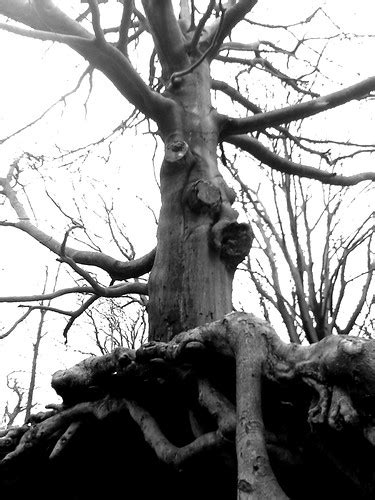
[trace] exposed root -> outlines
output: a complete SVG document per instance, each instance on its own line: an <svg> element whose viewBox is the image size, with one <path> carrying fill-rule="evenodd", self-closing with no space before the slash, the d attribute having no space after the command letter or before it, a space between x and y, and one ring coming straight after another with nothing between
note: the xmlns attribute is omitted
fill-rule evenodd
<svg viewBox="0 0 375 500"><path fill-rule="evenodd" d="M48 448L50 458L62 457L88 422L104 421L114 414L125 414L138 425L144 438L160 460L179 469L200 459L203 455L215 453L230 460L234 466L233 454L227 453L229 448L237 451L238 499L287 499L274 474L267 453L291 465L300 463L300 459L294 460L288 433L302 433L305 439L310 428L345 433L362 433L372 447L375 443L374 405L375 393L375 347L373 341L347 337L331 337L311 346L290 345L283 343L267 323L249 314L233 313L223 319L177 335L170 343L151 343L135 351L119 348L109 355L86 360L71 369L55 373L53 386L63 398L63 405L55 405L47 412L33 416L28 425L3 432L0 438L0 453L4 463L10 463L25 455L32 457L36 450ZM284 424L285 440L280 440L276 430L271 433L265 430L262 399L275 402L264 391L264 381L274 390L274 399L281 398L280 426ZM294 425L281 419L289 413L304 417L307 425L297 432ZM360 482L354 470L351 476L354 482ZM235 378L233 372L234 361L236 365Z"/></svg>
<svg viewBox="0 0 375 500"><path fill-rule="evenodd" d="M214 417L217 423L218 429L223 436L229 439L234 438L236 426L236 408L224 395L220 393L209 383L207 379L198 381L199 389L199 403L208 410L210 414Z"/></svg>
<svg viewBox="0 0 375 500"><path fill-rule="evenodd" d="M172 444L165 436L160 429L155 419L148 412L133 401L127 403L128 410L134 421L138 424L142 431L146 441L151 445L160 460L177 468L181 467L186 461L200 455L205 452L214 450L220 448L223 443L223 437L219 431L210 432L200 436L185 446L179 447Z"/></svg>
<svg viewBox="0 0 375 500"><path fill-rule="evenodd" d="M50 459L54 459L61 455L75 435L83 425L81 421L77 421L71 423L67 429L62 435L57 442L49 456Z"/></svg>

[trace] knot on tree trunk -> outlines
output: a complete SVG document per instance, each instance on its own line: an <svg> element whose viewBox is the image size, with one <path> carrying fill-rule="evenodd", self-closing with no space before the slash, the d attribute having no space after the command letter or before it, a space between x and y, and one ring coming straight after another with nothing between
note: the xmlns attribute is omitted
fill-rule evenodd
<svg viewBox="0 0 375 500"><path fill-rule="evenodd" d="M173 140L172 142L168 142L165 146L165 161L172 163L182 160L185 157L189 150L189 146L185 141L179 140Z"/></svg>
<svg viewBox="0 0 375 500"><path fill-rule="evenodd" d="M187 190L187 203L192 211L199 214L206 213L213 215L220 213L222 200L220 189L207 180L199 179L190 185Z"/></svg>
<svg viewBox="0 0 375 500"><path fill-rule="evenodd" d="M211 231L212 243L215 248L220 251L220 255L229 267L235 269L238 265L246 256L250 251L254 235L250 225L246 223L239 223L235 221L229 221L225 219L218 221L213 227Z"/></svg>

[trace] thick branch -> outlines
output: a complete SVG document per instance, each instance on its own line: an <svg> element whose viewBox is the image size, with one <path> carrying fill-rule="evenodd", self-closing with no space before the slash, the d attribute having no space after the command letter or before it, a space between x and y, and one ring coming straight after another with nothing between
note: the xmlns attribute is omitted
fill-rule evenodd
<svg viewBox="0 0 375 500"><path fill-rule="evenodd" d="M70 18L65 14L50 0L35 0L31 2L28 0L0 0L0 14L26 25L37 30L47 31L90 39L92 36L81 24Z"/></svg>
<svg viewBox="0 0 375 500"><path fill-rule="evenodd" d="M170 76L173 72L180 71L189 66L189 59L186 52L184 39L179 25L174 14L172 4L170 0L159 0L156 2L153 0L142 0L142 2L151 31L159 58L165 72Z"/></svg>
<svg viewBox="0 0 375 500"><path fill-rule="evenodd" d="M66 255L78 264L97 267L107 272L113 280L124 280L139 277L151 271L155 256L156 249L154 249L147 254L137 259L128 262L124 262L102 253L91 251L78 250L70 247L66 247ZM17 223L4 223L7 225L11 225L25 232L41 244L57 255L60 253L61 243L28 222L26 221L21 221Z"/></svg>
<svg viewBox="0 0 375 500"><path fill-rule="evenodd" d="M254 103L250 101L245 97L236 89L232 87L224 81L216 80L212 80L211 86L213 90L218 90L222 92L232 99L232 101L235 101L239 103L254 114L261 114L265 112L258 106ZM287 127L280 126L276 126L275 129L283 136L289 139L296 144L302 149L312 154L317 154L324 159L326 159L326 153L322 153L316 150L309 147L302 142L301 138L294 135L289 131ZM343 142L340 144L348 146L353 144L349 144ZM270 135L272 134L266 132L268 137L274 137Z"/></svg>
<svg viewBox="0 0 375 500"><path fill-rule="evenodd" d="M361 99L367 96L370 92L375 90L375 77L371 77L356 84L339 91L305 102L288 107L244 118L228 118L224 120L224 126L222 132L222 137L226 137L233 134L239 134L262 130L269 127L275 127L282 124L306 118L336 107L356 99Z"/></svg>
<svg viewBox="0 0 375 500"><path fill-rule="evenodd" d="M230 6L225 12L224 20L217 37L215 41L215 47L213 53L218 52L223 41L231 32L239 22L241 22L245 17L253 8L256 4L258 0L239 0L239 1ZM217 29L217 25L212 27ZM212 33L212 38L214 35Z"/></svg>
<svg viewBox="0 0 375 500"><path fill-rule="evenodd" d="M323 171L313 167L299 164L285 159L272 152L258 141L252 137L244 135L230 136L224 140L249 153L263 163L275 170L292 175L314 179L326 184L345 186L354 185L364 181L375 181L375 172L366 172L349 176L345 176L334 173Z"/></svg>
<svg viewBox="0 0 375 500"><path fill-rule="evenodd" d="M209 59L211 53L214 49L216 41L216 38L220 32L221 27L224 17L224 13L220 19L220 23L218 29L212 42L205 52L202 53L199 58L195 60L193 64L181 71L175 72L171 75L171 83L173 84L175 80L187 75L191 73L201 64L207 59Z"/></svg>
<svg viewBox="0 0 375 500"><path fill-rule="evenodd" d="M141 258L127 262L123 262L104 254L98 252L77 250L69 247L64 247L65 255L71 259L77 264L93 266L101 268L109 274L113 280L124 280L130 278L136 278L150 271L154 261L156 249L153 250ZM12 173L14 166L12 166L7 178L0 178L0 185L3 189L1 193L8 199L19 220L18 222L0 222L1 225L14 227L23 231L28 234L34 239L60 257L61 247L61 242L55 239L32 224L28 215L24 207L18 198L16 192L11 186Z"/></svg>
<svg viewBox="0 0 375 500"><path fill-rule="evenodd" d="M39 38L43 40L51 40L67 44L86 59L96 68L101 70L112 82L125 98L146 116L156 120L163 114L161 108L169 101L149 88L124 55L117 49L102 39L100 44L96 43L94 37L76 22L67 16L48 0L34 0L34 4L38 4L37 10L28 8L22 8L26 2L17 0L13 3L6 0L0 0L0 13L40 31L32 32L15 27L7 29L19 34ZM97 19L94 15L96 31L98 31ZM30 9L32 14L28 16Z"/></svg>
<svg viewBox="0 0 375 500"><path fill-rule="evenodd" d="M83 51L85 47L90 47L90 40L85 37L82 37L68 34L64 34L40 30L29 30L18 26L14 26L6 23L0 23L0 29L11 33L29 38L35 39L43 41L49 41L63 43L77 49L78 50L79 46Z"/></svg>
<svg viewBox="0 0 375 500"><path fill-rule="evenodd" d="M201 35L205 27L206 23L211 15L213 9L215 4L215 0L210 0L209 4L204 14L201 18L196 28L192 39L189 46L189 51L193 52L196 48L198 44Z"/></svg>
<svg viewBox="0 0 375 500"><path fill-rule="evenodd" d="M182 25L182 30L183 28L184 33L190 28L191 24L191 19L190 0L180 0L180 1L179 24Z"/></svg>

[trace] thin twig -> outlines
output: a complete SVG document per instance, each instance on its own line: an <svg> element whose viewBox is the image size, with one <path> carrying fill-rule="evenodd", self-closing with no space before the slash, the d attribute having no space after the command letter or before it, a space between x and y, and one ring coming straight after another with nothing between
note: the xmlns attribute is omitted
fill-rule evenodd
<svg viewBox="0 0 375 500"><path fill-rule="evenodd" d="M32 307L29 307L27 312L24 314L13 324L11 328L4 333L0 335L0 340L1 340L7 337L15 330L17 326L25 320L29 315L33 309Z"/></svg>

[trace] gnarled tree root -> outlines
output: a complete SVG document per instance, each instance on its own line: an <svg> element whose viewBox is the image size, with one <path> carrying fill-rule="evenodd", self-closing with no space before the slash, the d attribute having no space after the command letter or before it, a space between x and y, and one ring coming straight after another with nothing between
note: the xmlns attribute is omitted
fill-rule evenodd
<svg viewBox="0 0 375 500"><path fill-rule="evenodd" d="M288 498L273 470L273 463L299 465L305 438L320 432L347 433L369 452L374 444L375 343L369 340L340 336L332 336L310 347L283 343L270 325L250 314L232 313L221 320L181 333L168 343L150 343L135 351L121 348L106 356L90 358L68 370L56 372L51 383L63 400L63 405L36 417L27 425L4 432L0 439L0 453L3 465L16 462L19 457L32 455L34 450L48 447L50 458L63 457L69 444L89 421L102 421L114 414L126 414L137 424L146 442L151 446L159 460L180 470L205 456L215 454L231 467L237 468L237 499L279 499ZM361 473L357 464L351 465L346 458L345 475L354 484L361 484ZM340 456L327 449L326 454L334 468L340 469ZM367 487L369 499L375 490L373 484ZM364 474L374 479L371 465ZM302 420L295 426L288 415ZM271 414L276 408L280 408L280 417ZM316 438L316 447L325 441Z"/></svg>

